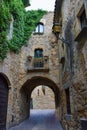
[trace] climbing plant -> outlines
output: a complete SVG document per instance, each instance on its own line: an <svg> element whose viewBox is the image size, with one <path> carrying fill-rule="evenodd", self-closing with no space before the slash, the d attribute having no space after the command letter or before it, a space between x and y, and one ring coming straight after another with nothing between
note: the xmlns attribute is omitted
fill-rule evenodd
<svg viewBox="0 0 87 130"><path fill-rule="evenodd" d="M46 13L46 11L40 10L38 10L34 11L34 10L26 12L24 8L24 4L23 4L22 0L2 0L1 6L0 9L0 16L1 14L0 23L0 61L2 61L6 56L8 51L10 51L19 52L21 48L23 45L27 45L27 42L30 37L31 34L35 28L36 25L44 14ZM13 28L12 39L8 40L7 37L9 30L10 23L11 19L12 16L14 20L13 24Z"/></svg>
<svg viewBox="0 0 87 130"><path fill-rule="evenodd" d="M0 61L5 58L7 53L9 49L8 44L6 38L8 31L9 28L11 15L10 16L9 6L7 2L2 1L0 8Z"/></svg>
<svg viewBox="0 0 87 130"><path fill-rule="evenodd" d="M9 45L10 49L11 50L15 52L19 51L22 45L23 45L24 33L25 19L25 13L24 6L21 0L12 0L10 3L10 11L13 17L14 21L13 28L14 26L13 31L13 38L11 40Z"/></svg>
<svg viewBox="0 0 87 130"><path fill-rule="evenodd" d="M24 40L24 41L26 44L28 40L31 35L31 34L34 30L37 24L40 20L42 16L47 12L42 10L38 9L40 10L35 11L37 10L28 11L26 14L25 27Z"/></svg>

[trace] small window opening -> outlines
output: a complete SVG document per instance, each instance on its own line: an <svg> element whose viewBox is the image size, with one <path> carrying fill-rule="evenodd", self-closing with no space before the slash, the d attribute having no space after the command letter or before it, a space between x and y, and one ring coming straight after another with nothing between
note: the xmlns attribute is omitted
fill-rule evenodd
<svg viewBox="0 0 87 130"><path fill-rule="evenodd" d="M62 57L60 61L60 62L62 65L62 70L64 70L65 64L65 57Z"/></svg>
<svg viewBox="0 0 87 130"><path fill-rule="evenodd" d="M34 33L38 34L36 33L40 34L43 34L44 32L44 27L43 23L38 23L36 28L34 32Z"/></svg>
<svg viewBox="0 0 87 130"><path fill-rule="evenodd" d="M87 26L87 20L85 10L84 10L80 17L81 28L83 28L86 24Z"/></svg>
<svg viewBox="0 0 87 130"><path fill-rule="evenodd" d="M43 49L35 49L34 54L34 67L43 67Z"/></svg>
<svg viewBox="0 0 87 130"><path fill-rule="evenodd" d="M66 99L67 109L67 114L71 114L70 101L70 95L69 88L65 90L66 95Z"/></svg>

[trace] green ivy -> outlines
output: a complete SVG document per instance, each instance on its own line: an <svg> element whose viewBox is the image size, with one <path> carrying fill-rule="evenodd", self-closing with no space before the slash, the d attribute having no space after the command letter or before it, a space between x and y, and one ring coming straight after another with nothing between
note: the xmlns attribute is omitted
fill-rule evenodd
<svg viewBox="0 0 87 130"><path fill-rule="evenodd" d="M29 5L30 5L30 1L28 0L22 0L24 4L25 7Z"/></svg>
<svg viewBox="0 0 87 130"><path fill-rule="evenodd" d="M5 58L8 51L9 50L8 43L6 39L6 38L8 31L9 28L11 15L10 14L9 7L8 3L7 3L3 1L2 2L0 8L0 61Z"/></svg>
<svg viewBox="0 0 87 130"><path fill-rule="evenodd" d="M10 49L11 50L15 52L18 52L22 46L23 44L24 37L24 33L25 19L25 13L24 6L21 0L12 0L10 3L10 11L13 16L14 22L13 26L14 28L13 33L13 37L10 43L10 47L9 45Z"/></svg>
<svg viewBox="0 0 87 130"><path fill-rule="evenodd" d="M41 9L37 10L32 10L27 12L26 14L25 27L24 40L25 44L29 42L26 41L28 41L31 35L31 34L34 30L37 24L40 20L45 13L46 15L46 11L40 10Z"/></svg>
<svg viewBox="0 0 87 130"><path fill-rule="evenodd" d="M8 51L19 52L21 48L23 45L27 45L29 39L31 35L31 34L35 28L37 23L38 23L41 18L46 12L47 11L39 10L34 11L34 10L26 12L24 8L24 4L23 4L22 0L12 0L8 1L10 0L5 1L7 0L2 0L1 6L0 9L0 17L1 15L0 22L0 61L2 61L6 56L8 52ZM9 31L9 27L11 19L12 16L14 20L13 25L13 30L12 39L10 40L7 39L7 36Z"/></svg>

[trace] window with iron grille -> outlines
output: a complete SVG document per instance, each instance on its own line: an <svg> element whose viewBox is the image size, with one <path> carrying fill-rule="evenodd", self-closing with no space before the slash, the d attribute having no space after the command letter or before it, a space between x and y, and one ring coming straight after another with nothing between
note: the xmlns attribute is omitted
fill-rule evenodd
<svg viewBox="0 0 87 130"><path fill-rule="evenodd" d="M43 67L43 49L35 49L34 54L34 67L38 68L39 67Z"/></svg>

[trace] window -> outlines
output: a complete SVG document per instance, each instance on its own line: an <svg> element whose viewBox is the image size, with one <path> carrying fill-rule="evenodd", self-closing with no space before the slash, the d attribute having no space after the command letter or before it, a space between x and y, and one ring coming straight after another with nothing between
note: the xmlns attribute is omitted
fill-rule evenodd
<svg viewBox="0 0 87 130"><path fill-rule="evenodd" d="M71 114L70 101L70 97L69 88L65 90L66 95L66 99L67 109L67 114Z"/></svg>
<svg viewBox="0 0 87 130"><path fill-rule="evenodd" d="M34 33L43 34L44 30L44 26L43 23L38 23L36 28L34 32Z"/></svg>
<svg viewBox="0 0 87 130"><path fill-rule="evenodd" d="M34 53L34 57L37 58L42 58L43 56L43 50L41 49L35 49Z"/></svg>
<svg viewBox="0 0 87 130"><path fill-rule="evenodd" d="M62 57L60 61L60 62L62 65L62 70L64 70L65 64L65 57Z"/></svg>
<svg viewBox="0 0 87 130"><path fill-rule="evenodd" d="M80 16L80 18L81 28L82 28L87 25L87 20L86 16L85 9L84 10Z"/></svg>
<svg viewBox="0 0 87 130"><path fill-rule="evenodd" d="M43 49L35 49L34 54L34 67L43 67Z"/></svg>

